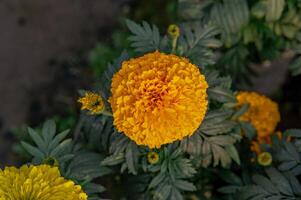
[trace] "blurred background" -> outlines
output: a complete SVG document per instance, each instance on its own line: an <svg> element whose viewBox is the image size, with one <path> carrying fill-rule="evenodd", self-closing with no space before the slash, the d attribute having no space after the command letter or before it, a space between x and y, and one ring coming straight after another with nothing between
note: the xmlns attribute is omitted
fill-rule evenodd
<svg viewBox="0 0 301 200"><path fill-rule="evenodd" d="M56 120L60 129L72 128L76 124L79 111L79 106L76 101L78 97L78 89L90 89L100 76L107 63L111 61L121 53L123 49L129 47L127 39L128 33L124 26L124 17L139 22L143 20L157 24L160 29L161 33L165 33L168 25L177 21L177 0L73 0L0 0L0 109L0 166L15 164L17 160L13 152L15 138L25 133L26 125L35 127L45 120L51 118ZM257 78L252 89L271 96L281 104L282 120L278 129L301 127L301 89L301 76L291 77L287 72L287 64L282 59L273 63L273 70L264 70L265 78Z"/></svg>
<svg viewBox="0 0 301 200"><path fill-rule="evenodd" d="M175 1L147 0L62 0L0 0L0 91L1 95L0 102L0 167L15 163L13 149L14 135L23 133L27 125L34 127L38 125L46 119L53 118L58 122L61 129L73 127L76 122L78 110L77 99L79 89L89 89L97 79L108 62L120 54L123 48L128 46L127 41L127 33L123 25L125 17L139 21L146 20L157 24L161 27L165 27L174 20L175 12Z"/></svg>

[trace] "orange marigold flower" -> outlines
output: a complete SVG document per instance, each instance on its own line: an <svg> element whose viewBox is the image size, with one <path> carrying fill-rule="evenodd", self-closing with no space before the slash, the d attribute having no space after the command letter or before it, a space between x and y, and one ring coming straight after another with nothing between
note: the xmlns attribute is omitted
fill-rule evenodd
<svg viewBox="0 0 301 200"><path fill-rule="evenodd" d="M280 114L278 109L278 105L270 99L264 96L254 92L239 92L237 96L237 100L238 102L237 106L241 106L244 104L249 104L249 108L247 112L242 115L239 119L241 121L245 121L249 122L254 126L257 131L257 136L260 138L268 136L274 133L274 131L277 125L280 120Z"/></svg>
<svg viewBox="0 0 301 200"><path fill-rule="evenodd" d="M82 104L81 109L82 110L86 110L90 111L91 114L100 114L105 108L105 106L103 100L101 96L95 93L91 92L86 92L84 96L78 99L78 102Z"/></svg>
<svg viewBox="0 0 301 200"><path fill-rule="evenodd" d="M118 131L122 132L139 145L145 145L151 148L159 147L164 144L171 143L184 137L192 135L200 125L204 118L207 108L208 102L206 93L208 86L204 76L200 72L197 66L193 65L186 59L172 54L168 55L161 53L157 51L122 63L122 68L113 76L111 88L112 95L109 100L113 111L114 123Z"/></svg>

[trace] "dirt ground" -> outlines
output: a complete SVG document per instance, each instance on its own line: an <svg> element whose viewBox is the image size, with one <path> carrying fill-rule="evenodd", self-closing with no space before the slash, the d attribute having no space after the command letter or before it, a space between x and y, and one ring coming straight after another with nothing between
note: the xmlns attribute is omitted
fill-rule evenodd
<svg viewBox="0 0 301 200"><path fill-rule="evenodd" d="M61 106L69 105L74 99L71 95L80 87L85 87L86 81L80 81L89 78L89 74L81 74L80 68L87 67L86 62L87 54L94 46L98 40L103 40L109 37L110 30L117 24L124 0L45 0L41 1L35 0L0 0L0 91L1 96L0 101L0 165L9 164L11 159L7 158L7 151L10 151L11 143L11 136L9 132L10 128L21 126L22 124L30 122L30 118L33 114L43 120L43 118Z"/></svg>

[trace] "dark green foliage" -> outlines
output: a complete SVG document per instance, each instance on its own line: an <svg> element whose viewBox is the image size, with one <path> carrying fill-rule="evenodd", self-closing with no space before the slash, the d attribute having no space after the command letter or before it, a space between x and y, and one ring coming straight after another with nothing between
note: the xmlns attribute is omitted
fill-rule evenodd
<svg viewBox="0 0 301 200"><path fill-rule="evenodd" d="M246 199L250 200L261 199L276 199L283 200L281 199L292 200L296 200L301 198L301 187L300 183L295 176L290 173L285 174L280 172L273 167L265 169L266 176L260 175L254 175L252 178L254 185L246 186L241 189L241 195L238 197L243 200Z"/></svg>
<svg viewBox="0 0 301 200"><path fill-rule="evenodd" d="M200 67L203 67L214 63L214 54L211 48L217 48L222 45L220 41L215 38L221 31L216 27L211 25L204 25L200 24L190 25L183 24L180 28L181 29L181 33L178 44L177 51L180 55L190 58L191 61L196 64Z"/></svg>
<svg viewBox="0 0 301 200"><path fill-rule="evenodd" d="M148 22L143 21L141 25L137 24L134 22L130 20L126 20L126 22L127 26L133 35L130 36L129 39L132 42L131 45L136 51L142 53L155 51L164 48L165 44L164 39L161 40L159 31L157 27L158 26L152 25L152 26L147 23Z"/></svg>
<svg viewBox="0 0 301 200"><path fill-rule="evenodd" d="M291 57L298 56L293 61L290 68L294 76L301 73L299 53L301 24L301 11L300 2L296 1L272 0L263 1L259 0L249 1L251 0L237 0L229 1L223 0L219 1L211 0L206 1L186 0L180 0L179 13L181 17L185 22L206 21L215 25L221 30L220 38L223 44L223 48L221 48L221 56L218 61L216 67L223 72L231 75L236 83L249 83L249 79L250 75L255 75L250 68L251 63L256 63L260 64L267 60L273 60L277 58L282 54L292 50Z"/></svg>
<svg viewBox="0 0 301 200"><path fill-rule="evenodd" d="M64 131L60 133L56 134L56 125L54 121L48 119L43 125L42 131L38 132L31 128L28 128L28 133L34 144L22 141L21 143L24 148L32 157L32 163L36 165L42 164L46 164L59 167L61 172L63 176L69 179L73 180L77 183L82 185L86 191L89 196L89 200L98 199L98 193L103 192L105 187L90 182L94 179L105 175L111 172L111 170L105 167L100 166L99 163L104 159L100 154L84 151L77 145L73 143L72 139L65 139L69 134L69 130Z"/></svg>
<svg viewBox="0 0 301 200"><path fill-rule="evenodd" d="M106 101L111 95L110 94L111 83L113 76L121 67L123 61L128 59L129 57L126 51L123 51L119 58L113 61L115 62L108 64L107 68L103 73L100 82L100 88L102 95L102 96Z"/></svg>
<svg viewBox="0 0 301 200"><path fill-rule="evenodd" d="M32 145L26 142L20 142L25 149L25 150L33 156L33 163L37 164L38 163L42 163L47 160L51 159L55 160L60 163L63 163L70 160L74 156L72 153L72 139L65 139L69 132L69 130L64 131L56 135L56 126L54 121L46 121L40 134L31 128L28 128L28 133L33 141L35 145Z"/></svg>

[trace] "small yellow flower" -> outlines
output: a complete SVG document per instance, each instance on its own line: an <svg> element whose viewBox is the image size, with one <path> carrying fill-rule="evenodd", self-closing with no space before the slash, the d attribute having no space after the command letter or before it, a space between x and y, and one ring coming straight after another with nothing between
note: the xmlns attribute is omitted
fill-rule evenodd
<svg viewBox="0 0 301 200"><path fill-rule="evenodd" d="M271 165L272 161L272 155L268 152L263 152L259 154L257 160L259 164L263 166L267 166Z"/></svg>
<svg viewBox="0 0 301 200"><path fill-rule="evenodd" d="M114 124L119 132L123 132L127 136L139 145L145 145L151 148L155 147L159 148L161 145L171 143L193 134L201 124L206 114L208 104L207 95L208 84L197 66L190 63L187 59L170 54L165 54L158 52L153 52L140 57L123 62L120 70L114 76L112 80L111 91L112 95L109 100L113 112Z"/></svg>
<svg viewBox="0 0 301 200"><path fill-rule="evenodd" d="M168 33L171 37L176 38L178 38L180 35L180 29L177 25L173 24L172 24L170 25L169 25L168 29Z"/></svg>
<svg viewBox="0 0 301 200"><path fill-rule="evenodd" d="M88 198L86 194L82 190L81 186L77 185L72 181L64 179L61 175L57 167L52 167L48 165L30 166L25 165L20 168L11 167L7 167L3 170L0 169L0 200L87 200Z"/></svg>
<svg viewBox="0 0 301 200"><path fill-rule="evenodd" d="M100 114L105 108L103 100L101 96L95 93L90 92L86 92L84 96L84 97L79 98L78 102L82 104L81 109L82 110L86 110L90 111L91 114Z"/></svg>
<svg viewBox="0 0 301 200"><path fill-rule="evenodd" d="M158 153L152 151L148 153L147 158L149 163L151 164L155 164L159 161L159 157Z"/></svg>
<svg viewBox="0 0 301 200"><path fill-rule="evenodd" d="M240 92L237 96L237 102L238 100L237 107L241 106L245 104L249 104L249 108L247 112L242 115L239 119L240 121L244 121L249 122L254 126L257 131L257 137L260 138L264 138L273 134L275 129L277 125L280 120L280 114L278 109L278 105L270 99L264 96L254 92Z"/></svg>

